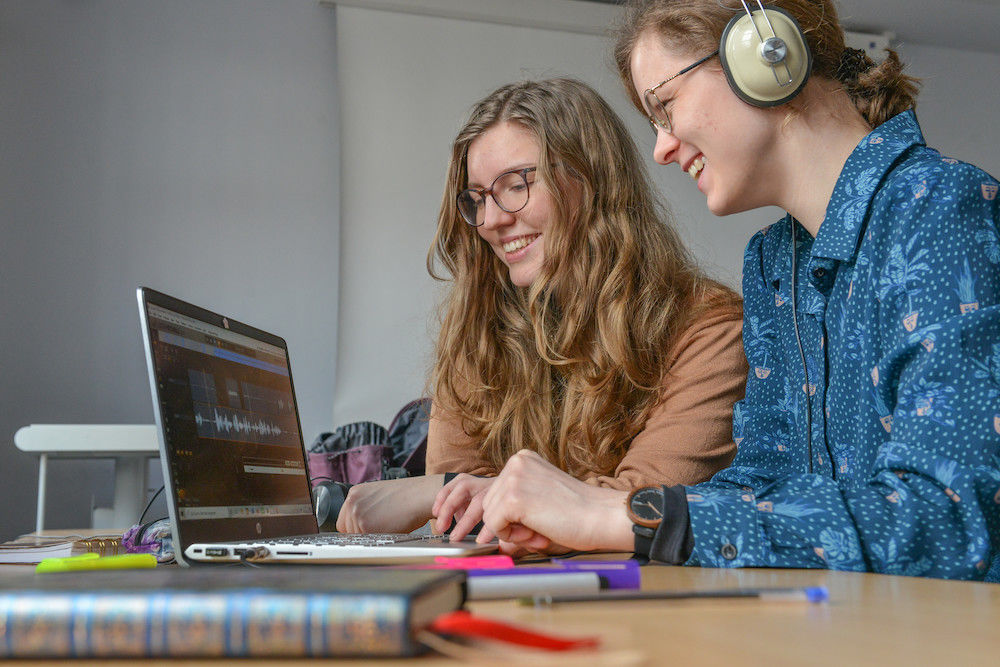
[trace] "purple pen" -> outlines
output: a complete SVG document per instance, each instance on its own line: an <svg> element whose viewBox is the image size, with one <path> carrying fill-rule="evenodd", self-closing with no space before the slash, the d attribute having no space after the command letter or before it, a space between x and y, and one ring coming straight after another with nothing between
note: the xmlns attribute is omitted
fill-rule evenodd
<svg viewBox="0 0 1000 667"><path fill-rule="evenodd" d="M572 572L591 572L599 576L605 589L634 590L640 588L640 573L639 564L633 560L616 561L580 560L566 560L554 559L551 566L526 566L507 568L473 569L467 570L467 576L471 578L490 576L496 577L511 576L549 575Z"/></svg>

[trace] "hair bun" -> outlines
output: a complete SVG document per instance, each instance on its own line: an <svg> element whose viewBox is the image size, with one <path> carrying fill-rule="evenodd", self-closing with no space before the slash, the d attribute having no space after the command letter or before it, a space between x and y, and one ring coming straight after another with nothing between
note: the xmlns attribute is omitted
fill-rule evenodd
<svg viewBox="0 0 1000 667"><path fill-rule="evenodd" d="M863 50L850 47L846 47L841 55L837 73L837 79L843 82L855 82L860 74L869 70L874 66L874 62L868 57L867 53Z"/></svg>

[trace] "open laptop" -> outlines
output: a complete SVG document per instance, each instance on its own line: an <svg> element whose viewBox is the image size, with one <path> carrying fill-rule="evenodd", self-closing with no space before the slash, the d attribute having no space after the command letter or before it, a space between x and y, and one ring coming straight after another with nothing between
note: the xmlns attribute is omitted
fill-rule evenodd
<svg viewBox="0 0 1000 667"><path fill-rule="evenodd" d="M286 344L282 338L147 288L139 288L137 292L175 554L179 563L200 562L391 563L429 560L438 555L460 556L490 553L496 545L479 545L472 541L451 543L445 538L427 535L348 535L318 531Z"/></svg>

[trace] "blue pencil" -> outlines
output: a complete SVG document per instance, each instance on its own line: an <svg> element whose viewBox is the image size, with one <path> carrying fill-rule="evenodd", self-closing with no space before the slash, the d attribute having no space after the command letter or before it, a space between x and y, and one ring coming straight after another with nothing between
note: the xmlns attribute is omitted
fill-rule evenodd
<svg viewBox="0 0 1000 667"><path fill-rule="evenodd" d="M569 602L647 600L712 599L759 599L765 601L802 602L819 603L829 601L829 595L826 587L802 587L800 588L775 588L669 591L638 591L616 590L593 594L569 595L538 595L520 598L520 604L540 606Z"/></svg>

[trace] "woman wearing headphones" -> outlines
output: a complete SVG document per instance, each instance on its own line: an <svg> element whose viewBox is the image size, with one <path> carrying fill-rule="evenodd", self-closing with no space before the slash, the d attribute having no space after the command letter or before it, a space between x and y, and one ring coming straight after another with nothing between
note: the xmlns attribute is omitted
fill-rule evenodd
<svg viewBox="0 0 1000 667"><path fill-rule="evenodd" d="M452 537L464 536L480 520L482 495L510 456L525 448L595 488L627 490L650 484L692 483L706 479L733 460L731 405L743 397L746 368L740 337L742 311L736 294L700 273L655 199L637 150L623 123L596 92L576 80L556 79L505 85L478 103L454 143L435 240L428 258L428 269L437 278L443 269L451 286L444 305L432 381L433 406L428 437L427 476L353 486L338 520L339 531L401 531L416 528L435 515L442 531L458 518ZM445 473L466 473L445 484Z"/></svg>
<svg viewBox="0 0 1000 667"><path fill-rule="evenodd" d="M732 466L704 484L601 493L572 481L530 453L515 454L486 495L484 522L508 547L632 550L665 562L724 567L747 566L830 568L997 581L1000 577L1000 208L994 177L926 147L913 111L916 87L892 51L881 66L847 47L831 0L777 0L768 8L717 0L647 0L631 3L616 43L616 61L633 102L657 131L654 158L662 165L676 164L692 177L714 215L725 215L763 206L780 206L788 215L752 238L746 251L743 278L745 348L751 368L745 398L734 410L734 431L739 448Z"/></svg>

